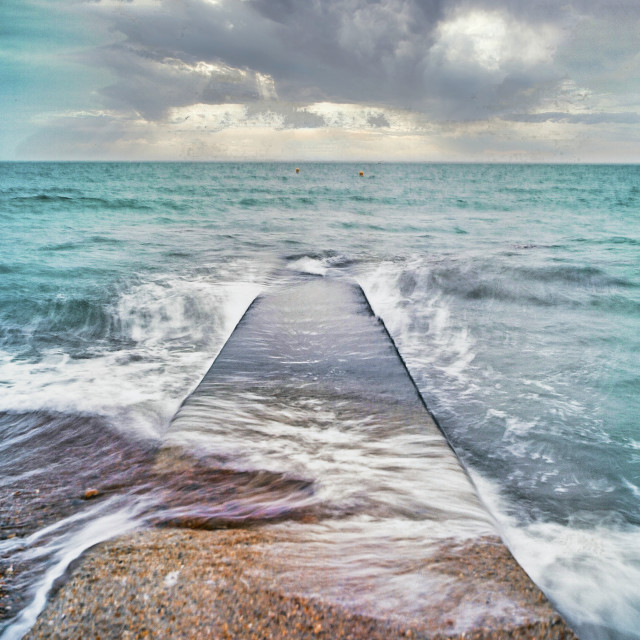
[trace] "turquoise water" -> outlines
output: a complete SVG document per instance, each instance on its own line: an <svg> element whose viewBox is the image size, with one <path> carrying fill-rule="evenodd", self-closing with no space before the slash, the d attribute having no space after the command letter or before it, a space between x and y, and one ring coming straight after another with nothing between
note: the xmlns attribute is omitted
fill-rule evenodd
<svg viewBox="0 0 640 640"><path fill-rule="evenodd" d="M2 487L20 481L26 471L11 466L17 457L33 455L37 445L21 434L41 428L42 416L97 417L127 437L158 441L184 397L194 388L253 297L294 271L352 278L362 285L376 313L383 318L425 399L464 462L517 558L584 638L636 638L640 627L640 288L640 166L303 164L299 173L289 164L33 164L0 164L0 419L4 445L0 447Z"/></svg>

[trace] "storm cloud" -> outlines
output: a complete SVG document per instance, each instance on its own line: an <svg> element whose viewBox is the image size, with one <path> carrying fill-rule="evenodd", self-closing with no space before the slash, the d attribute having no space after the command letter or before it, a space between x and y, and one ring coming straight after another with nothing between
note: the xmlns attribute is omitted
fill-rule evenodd
<svg viewBox="0 0 640 640"><path fill-rule="evenodd" d="M78 48L72 56L75 63L98 70L110 80L94 91L99 113L127 129L131 122L164 123L170 128L190 117L209 132L235 127L269 128L274 131L305 130L322 128L361 131L378 138L383 133L455 137L453 127L463 136L482 129L512 138L539 139L531 127L545 125L544 136L563 136L546 125L625 127L637 123L640 92L640 5L634 1L576 0L569 4L546 1L461 0L76 0L73 11L106 36L99 45ZM70 128L73 119L68 113L51 123L61 137L61 123ZM564 128L568 143L584 133ZM83 130L94 120L83 120ZM548 150L558 149L557 139Z"/></svg>
<svg viewBox="0 0 640 640"><path fill-rule="evenodd" d="M438 120L475 120L532 110L557 96L572 70L580 72L580 30L622 19L627 23L637 23L640 12L635 2L606 3L584 0L567 5L550 2L530 2L433 0L192 0L124 3L102 0L91 4L94 14L109 23L109 28L121 37L118 42L92 52L91 62L108 68L117 80L101 91L107 107L131 108L151 119L159 118L171 108L198 103L253 102L267 99L298 103L322 102L359 103L416 110ZM633 41L625 46L611 42L612 53L622 65L635 55ZM575 42L577 51L574 57L570 51Z"/></svg>
<svg viewBox="0 0 640 640"><path fill-rule="evenodd" d="M93 7L123 40L92 53L92 62L108 67L118 80L102 91L109 106L129 106L153 118L171 107L192 103L244 102L276 97L287 102L314 102L363 103L418 110L437 118L448 117L470 119L498 114L525 100L530 103L547 94L562 77L562 71L553 66L553 56L563 37L563 25L570 17L533 10L516 12L496 3L467 4L442 0L247 0L226 0L214 3L204 0L165 1L127 4L116 11L112 3L99 2Z"/></svg>

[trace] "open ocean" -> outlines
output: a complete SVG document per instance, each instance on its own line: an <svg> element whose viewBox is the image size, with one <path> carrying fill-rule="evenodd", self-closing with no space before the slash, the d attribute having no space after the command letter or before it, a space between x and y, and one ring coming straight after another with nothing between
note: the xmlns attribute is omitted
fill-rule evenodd
<svg viewBox="0 0 640 640"><path fill-rule="evenodd" d="M416 164L299 164L247 163L1 163L0 170L0 633L3 638L21 638L45 603L49 588L83 550L102 540L148 523L155 506L136 473L147 465L179 405L197 385L252 300L290 274L305 273L356 280L387 327L427 403L468 470L513 554L583 639L640 639L640 166ZM86 487L108 485L115 488L99 500L82 500ZM261 469L262 447L255 448L243 467ZM242 432L225 434L225 447L241 444ZM323 486L322 466L312 466L312 482ZM412 495L420 495L419 477L407 476ZM367 491L376 494L375 479L368 478Z"/></svg>

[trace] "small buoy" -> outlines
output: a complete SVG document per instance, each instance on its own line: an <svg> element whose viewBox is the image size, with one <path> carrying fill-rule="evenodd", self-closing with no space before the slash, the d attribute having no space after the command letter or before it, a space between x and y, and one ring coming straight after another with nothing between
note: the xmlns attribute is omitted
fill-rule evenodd
<svg viewBox="0 0 640 640"><path fill-rule="evenodd" d="M297 174L301 171L300 170L299 168L296 168L295 171Z"/></svg>
<svg viewBox="0 0 640 640"><path fill-rule="evenodd" d="M360 171L359 174L360 177L363 177L364 176L364 172L362 171Z"/></svg>
<svg viewBox="0 0 640 640"><path fill-rule="evenodd" d="M84 492L83 497L83 499L87 500L95 497L99 495L100 493L97 489L93 488L89 488Z"/></svg>

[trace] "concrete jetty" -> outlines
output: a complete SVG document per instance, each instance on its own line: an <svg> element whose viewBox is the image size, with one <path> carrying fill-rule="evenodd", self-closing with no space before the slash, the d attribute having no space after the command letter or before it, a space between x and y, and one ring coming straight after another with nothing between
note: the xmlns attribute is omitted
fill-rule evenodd
<svg viewBox="0 0 640 640"><path fill-rule="evenodd" d="M198 387L186 399L175 416L155 464L159 474L168 477L195 463L224 471L226 484L215 504L174 508L162 527L149 529L104 543L90 551L51 600L28 637L275 638L571 638L576 637L504 546L470 479L429 412L383 323L374 314L361 288L352 282L310 276L276 286L253 302Z"/></svg>

